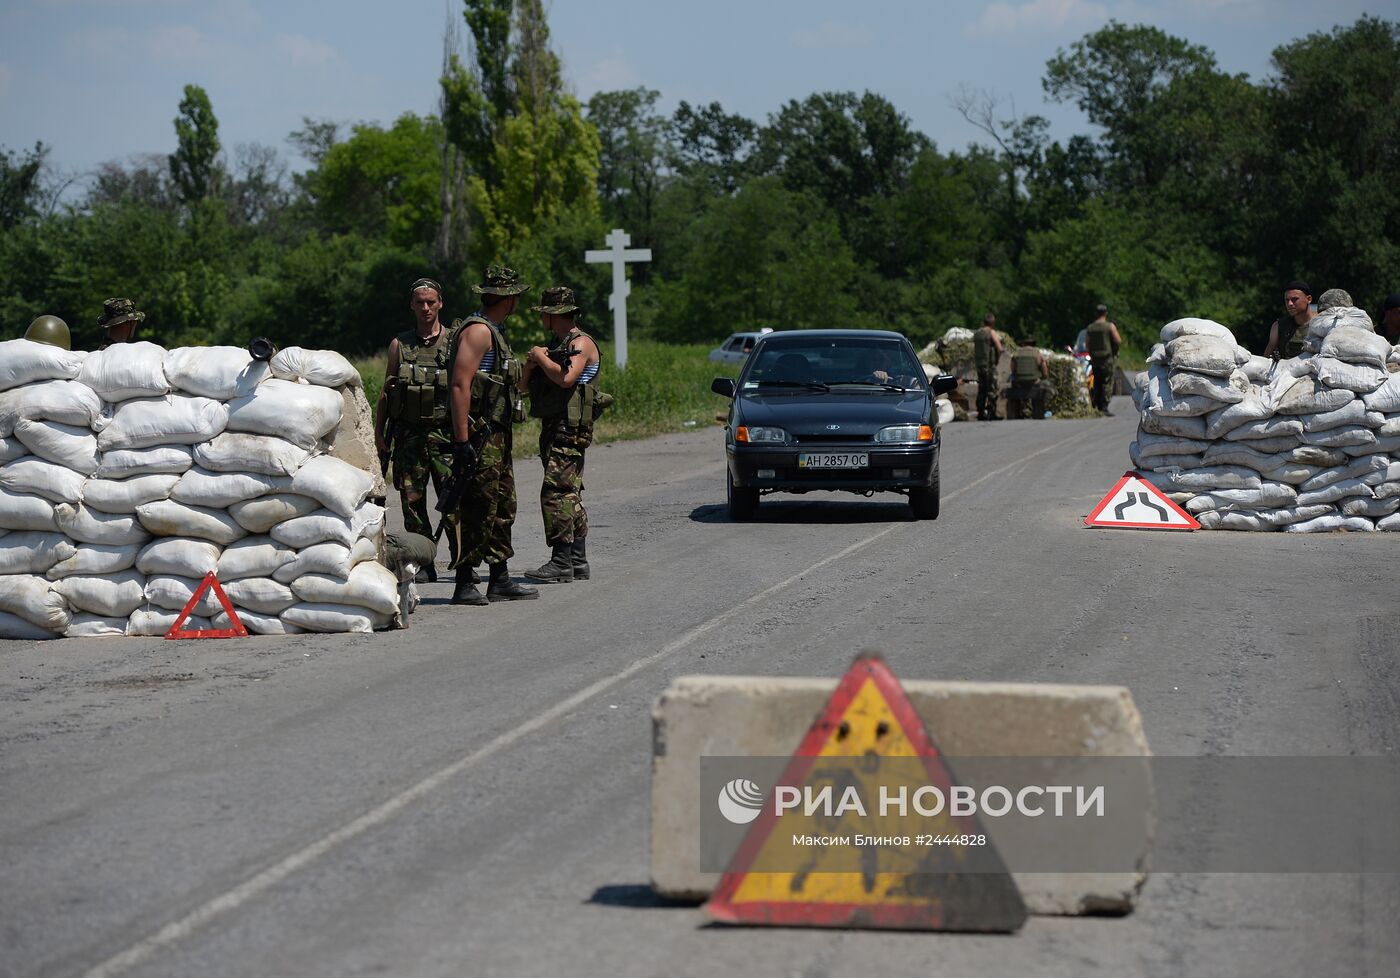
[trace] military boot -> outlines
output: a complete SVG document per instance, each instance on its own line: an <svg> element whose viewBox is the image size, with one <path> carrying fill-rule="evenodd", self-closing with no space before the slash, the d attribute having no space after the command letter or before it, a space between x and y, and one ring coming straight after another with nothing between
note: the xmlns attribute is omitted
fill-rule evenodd
<svg viewBox="0 0 1400 978"><path fill-rule="evenodd" d="M589 580L591 572L586 553L586 537L577 537L569 550L572 564L573 576L574 581Z"/></svg>
<svg viewBox="0 0 1400 978"><path fill-rule="evenodd" d="M490 601L533 599L539 596L536 588L516 583L511 580L506 562L491 565L486 597Z"/></svg>
<svg viewBox="0 0 1400 978"><path fill-rule="evenodd" d="M574 581L576 577L573 566L571 554L571 544L559 543L553 545L551 559L536 569L525 573L525 578L542 583L565 583Z"/></svg>
<svg viewBox="0 0 1400 978"><path fill-rule="evenodd" d="M457 569L456 580L453 595L449 603L457 605L470 605L479 606L488 604L488 598L479 591L477 587L478 580L472 568L462 564Z"/></svg>

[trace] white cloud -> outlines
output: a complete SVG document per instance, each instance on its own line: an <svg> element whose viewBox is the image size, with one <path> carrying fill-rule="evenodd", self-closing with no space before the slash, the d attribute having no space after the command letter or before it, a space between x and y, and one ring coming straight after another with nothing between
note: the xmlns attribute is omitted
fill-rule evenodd
<svg viewBox="0 0 1400 978"><path fill-rule="evenodd" d="M285 55L295 68L320 68L332 61L335 56L335 50L324 42L298 34L279 33L273 37L274 46Z"/></svg>
<svg viewBox="0 0 1400 978"><path fill-rule="evenodd" d="M589 93L620 90L636 87L642 83L640 75L629 63L620 51L616 52L597 62L581 76L579 88L581 92Z"/></svg>
<svg viewBox="0 0 1400 978"><path fill-rule="evenodd" d="M13 73L7 64L0 62L0 100L8 95L13 77Z"/></svg>
<svg viewBox="0 0 1400 978"><path fill-rule="evenodd" d="M1090 0L1031 0L1018 4L998 1L987 5L979 19L969 26L968 33L974 36L1001 35L1060 29L1089 22L1104 22L1110 14L1106 5Z"/></svg>
<svg viewBox="0 0 1400 978"><path fill-rule="evenodd" d="M829 20L817 27L803 29L795 32L792 37L792 43L799 48L813 50L844 50L870 47L874 39L870 30L862 25L852 25Z"/></svg>
<svg viewBox="0 0 1400 978"><path fill-rule="evenodd" d="M143 43L149 57L162 61L208 61L215 57L215 47L198 28L187 25L167 25L154 27L146 34Z"/></svg>
<svg viewBox="0 0 1400 978"><path fill-rule="evenodd" d="M209 23L223 30L250 30L260 26L262 17L249 0L217 0L207 4L206 18Z"/></svg>

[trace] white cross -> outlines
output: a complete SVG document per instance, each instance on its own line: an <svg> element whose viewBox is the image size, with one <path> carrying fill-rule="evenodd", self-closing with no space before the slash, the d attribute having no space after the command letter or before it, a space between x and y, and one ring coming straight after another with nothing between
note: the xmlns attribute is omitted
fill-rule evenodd
<svg viewBox="0 0 1400 978"><path fill-rule="evenodd" d="M626 262L646 262L651 260L651 249L627 249L631 236L621 229L613 229L604 242L610 246L607 250L588 250L585 254L585 261L589 263L612 263L613 289L609 299L609 308L613 310L614 322L615 361L619 368L625 367L628 358L627 341L626 301L631 289L626 274Z"/></svg>

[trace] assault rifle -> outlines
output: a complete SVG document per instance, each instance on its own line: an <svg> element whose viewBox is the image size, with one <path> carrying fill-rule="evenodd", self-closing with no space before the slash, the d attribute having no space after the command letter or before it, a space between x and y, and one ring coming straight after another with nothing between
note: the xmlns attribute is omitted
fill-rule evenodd
<svg viewBox="0 0 1400 978"><path fill-rule="evenodd" d="M472 421L468 442L475 450L475 460L469 463L454 458L453 469L435 504L436 510L443 515L434 534L434 542L439 541L445 528L448 515L458 510L469 486L474 479L480 466L480 456L491 429L490 423L484 421L480 423Z"/></svg>
<svg viewBox="0 0 1400 978"><path fill-rule="evenodd" d="M396 420L391 420L386 423L384 439L385 443L385 451L378 453L381 472L381 477L387 479L389 466L393 451L397 425ZM398 482L398 474L396 470L395 475L395 482ZM395 489L400 487L396 484Z"/></svg>

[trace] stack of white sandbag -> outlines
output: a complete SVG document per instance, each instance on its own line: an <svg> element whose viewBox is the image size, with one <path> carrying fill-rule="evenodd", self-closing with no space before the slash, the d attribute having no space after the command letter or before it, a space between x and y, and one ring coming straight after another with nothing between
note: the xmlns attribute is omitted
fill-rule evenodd
<svg viewBox="0 0 1400 978"><path fill-rule="evenodd" d="M1318 315L1309 326L1302 355L1275 363L1241 348L1226 328L1208 320L1182 319L1164 326L1138 395L1141 418L1137 439L1129 448L1134 466L1209 529L1284 530L1292 532L1400 530L1400 372L1400 351L1378 335L1365 311L1343 306Z"/></svg>
<svg viewBox="0 0 1400 978"><path fill-rule="evenodd" d="M207 573L214 571L249 632L366 631L387 625L397 610L398 581L381 563L384 509L369 500L376 475L331 453L347 403L364 403L356 370L339 353L288 348L264 364L237 347L164 349L149 342L116 345L94 353L71 352L21 339L0 343L0 638L165 634ZM205 592L186 627L228 627L228 617L211 592Z"/></svg>

